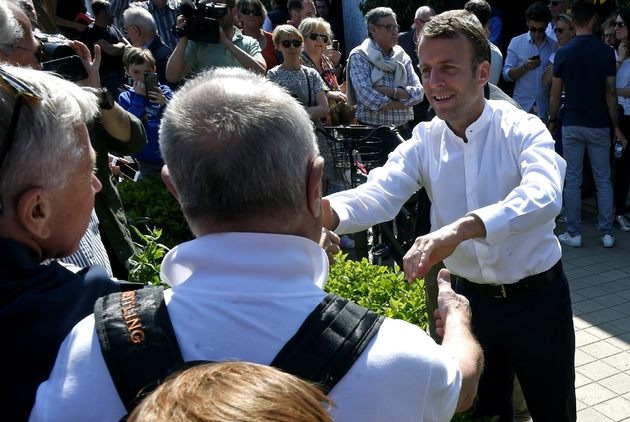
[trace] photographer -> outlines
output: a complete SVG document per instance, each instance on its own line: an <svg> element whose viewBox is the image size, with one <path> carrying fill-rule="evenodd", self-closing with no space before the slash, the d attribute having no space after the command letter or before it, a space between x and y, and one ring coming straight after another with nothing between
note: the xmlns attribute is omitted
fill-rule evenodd
<svg viewBox="0 0 630 422"><path fill-rule="evenodd" d="M167 64L166 75L167 80L172 83L178 82L189 75L191 71L198 72L211 68L220 67L242 67L262 74L266 73L266 65L258 41L248 36L243 35L239 29L234 26L236 10L234 0L221 0L209 5L205 10L201 11L191 2L182 5L182 15L177 18L177 27L181 34L177 45ZM204 38L193 28L187 26L191 19L196 23L200 22L203 26L199 28L205 30L212 26L212 22L217 22L219 36L218 41L213 43L196 40ZM199 20L202 15L207 21Z"/></svg>

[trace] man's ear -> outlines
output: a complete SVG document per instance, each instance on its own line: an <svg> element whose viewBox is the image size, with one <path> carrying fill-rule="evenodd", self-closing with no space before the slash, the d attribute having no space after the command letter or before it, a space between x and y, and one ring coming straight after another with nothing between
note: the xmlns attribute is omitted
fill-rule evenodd
<svg viewBox="0 0 630 422"><path fill-rule="evenodd" d="M490 74L490 63L486 60L484 61L478 65L479 76L478 77L479 81L479 85L483 86L484 85L489 82Z"/></svg>
<svg viewBox="0 0 630 422"><path fill-rule="evenodd" d="M320 156L314 159L310 164L307 185L307 205L313 217L318 218L322 216L322 198L321 183L324 167L324 159Z"/></svg>
<svg viewBox="0 0 630 422"><path fill-rule="evenodd" d="M20 222L24 229L30 233L35 237L42 239L47 239L50 235L50 229L49 225L53 210L52 204L48 195L48 191L42 188L32 188L23 193L20 197L17 202L16 218Z"/></svg>
<svg viewBox="0 0 630 422"><path fill-rule="evenodd" d="M161 176L163 181L173 196L179 201L179 197L178 193L171 180L169 171L167 166L165 165L164 165L161 172Z"/></svg>

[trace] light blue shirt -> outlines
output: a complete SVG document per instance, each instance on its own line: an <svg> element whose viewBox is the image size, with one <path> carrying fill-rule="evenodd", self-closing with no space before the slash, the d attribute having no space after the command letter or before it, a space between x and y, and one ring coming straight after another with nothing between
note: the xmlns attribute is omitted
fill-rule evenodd
<svg viewBox="0 0 630 422"><path fill-rule="evenodd" d="M510 69L520 66L531 56L540 55L542 65L533 70L529 70L522 76L515 81L515 86L513 94L513 99L526 111L531 110L533 105L537 104L537 113L539 117L543 117L549 108L550 86L544 86L542 82L542 76L551 54L557 50L557 42L547 36L540 48L535 45L529 32L527 32L512 39L508 47L507 54L503 69L503 78L507 81L513 81L508 75Z"/></svg>

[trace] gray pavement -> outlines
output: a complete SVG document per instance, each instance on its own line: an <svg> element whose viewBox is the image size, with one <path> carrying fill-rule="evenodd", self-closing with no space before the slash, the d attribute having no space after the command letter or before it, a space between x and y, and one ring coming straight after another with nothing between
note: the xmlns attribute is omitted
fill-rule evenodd
<svg viewBox="0 0 630 422"><path fill-rule="evenodd" d="M617 226L615 233L616 245L612 248L603 248L600 238L600 233L595 226L594 208L585 201L582 214L582 246L577 248L563 245L563 266L570 284L576 337L576 389L578 416L579 422L630 421L630 232L622 232ZM556 235L563 233L566 229L565 224L557 222Z"/></svg>

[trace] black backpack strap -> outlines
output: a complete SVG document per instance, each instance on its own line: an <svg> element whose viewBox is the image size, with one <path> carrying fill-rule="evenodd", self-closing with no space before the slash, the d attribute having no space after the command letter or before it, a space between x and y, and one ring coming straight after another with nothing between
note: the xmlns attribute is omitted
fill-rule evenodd
<svg viewBox="0 0 630 422"><path fill-rule="evenodd" d="M372 337L376 334L385 318L361 306L330 293L324 299L306 319L298 331L276 356L271 365L284 371L315 383L327 394L347 372L367 346Z"/></svg>
<svg viewBox="0 0 630 422"><path fill-rule="evenodd" d="M95 324L103 356L118 393L127 410L131 411L144 394L153 390L159 380L164 379L169 369L183 361L181 354L164 300L163 287L154 287L111 294L97 300L94 311Z"/></svg>

